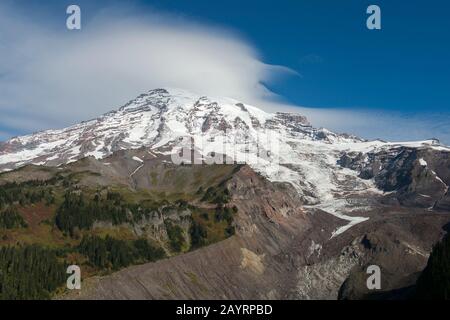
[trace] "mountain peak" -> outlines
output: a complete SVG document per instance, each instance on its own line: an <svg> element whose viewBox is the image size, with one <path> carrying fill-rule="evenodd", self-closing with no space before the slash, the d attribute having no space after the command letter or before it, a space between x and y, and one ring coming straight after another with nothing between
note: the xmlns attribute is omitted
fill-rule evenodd
<svg viewBox="0 0 450 320"><path fill-rule="evenodd" d="M109 112L98 118L59 130L49 130L12 139L0 144L0 171L11 170L27 164L55 166L67 163L88 156L103 158L119 150L145 147L156 149L172 145L183 137L187 137L211 141L218 140L222 141L222 146L212 141L209 147L222 154L227 146L237 149L241 147L246 150L251 146L261 144L261 140L276 140L283 152L288 152L293 143L303 144L308 151L323 148L334 150L348 149L365 150L390 144L377 141L370 143L353 136L334 133L325 129L314 129L306 118L300 114L280 112L274 114L268 113L258 108L230 98L222 97L211 97L176 88L156 88L140 95L117 110Z"/></svg>

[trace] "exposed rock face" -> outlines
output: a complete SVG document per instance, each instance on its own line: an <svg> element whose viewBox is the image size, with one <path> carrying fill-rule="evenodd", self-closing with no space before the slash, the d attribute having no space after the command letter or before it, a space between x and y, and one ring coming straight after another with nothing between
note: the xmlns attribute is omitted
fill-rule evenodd
<svg viewBox="0 0 450 320"><path fill-rule="evenodd" d="M393 223L384 224L356 239L354 244L363 249L365 254L360 256L358 262L340 288L338 298L343 299L404 299L409 297L411 289L415 284L417 277L426 265L432 244L437 241L444 232L435 222L442 218L430 215L423 215L415 219L407 219L410 217L403 217ZM369 276L367 270L372 264L381 268L381 290L369 290L366 283ZM404 229L421 228L420 232L410 233ZM410 225L407 228L399 223Z"/></svg>
<svg viewBox="0 0 450 320"><path fill-rule="evenodd" d="M277 112L276 114L276 118L286 125L292 126L293 128L310 127L311 125L307 119L307 118L301 115L294 114L290 113Z"/></svg>
<svg viewBox="0 0 450 320"><path fill-rule="evenodd" d="M449 211L450 196L448 192L450 181L450 152L428 149L422 149L402 147L364 154L360 153L352 154L344 153L338 162L343 166L360 172L360 177L367 179L374 179L377 187L386 192L394 192L388 200L394 203L396 202L402 205L411 206L417 206L425 208Z"/></svg>

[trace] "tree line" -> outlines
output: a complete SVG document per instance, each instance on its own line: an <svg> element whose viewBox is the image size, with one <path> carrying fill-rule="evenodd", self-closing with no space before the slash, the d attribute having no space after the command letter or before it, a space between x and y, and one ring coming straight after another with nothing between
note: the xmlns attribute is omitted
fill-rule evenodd
<svg viewBox="0 0 450 320"><path fill-rule="evenodd" d="M9 207L0 212L0 229L3 229L26 228L27 224L23 218L18 212L16 208L12 207Z"/></svg>
<svg viewBox="0 0 450 320"><path fill-rule="evenodd" d="M66 278L64 264L59 261L55 251L35 245L30 246L6 247L0 247L0 300L49 299L54 291L63 284Z"/></svg>
<svg viewBox="0 0 450 320"><path fill-rule="evenodd" d="M103 238L96 236L84 236L78 247L78 251L82 254L88 257L90 263L94 266L99 268L116 270L128 266L132 264L149 262L158 260L165 257L165 253L163 249L155 244L150 242L146 239L139 239L131 241L116 239L109 236Z"/></svg>
<svg viewBox="0 0 450 320"><path fill-rule="evenodd" d="M55 199L52 188L48 186L48 182L36 180L37 181L27 181L29 182L18 183L14 182L1 185L0 190L0 210L5 208L8 206L16 204L23 206L36 203L43 201L48 205L53 204Z"/></svg>
<svg viewBox="0 0 450 320"><path fill-rule="evenodd" d="M81 193L70 191L65 193L63 202L59 207L55 218L55 222L58 228L63 231L68 232L72 234L75 229L90 229L93 225L95 221L109 221L116 225L123 223L128 221L127 216L127 206L119 204L116 199L107 197L103 199L97 195L92 200L86 197Z"/></svg>

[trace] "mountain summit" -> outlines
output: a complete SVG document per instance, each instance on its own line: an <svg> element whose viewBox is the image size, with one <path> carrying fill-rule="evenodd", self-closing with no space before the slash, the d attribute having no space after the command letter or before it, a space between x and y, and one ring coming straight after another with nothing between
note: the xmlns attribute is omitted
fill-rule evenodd
<svg viewBox="0 0 450 320"><path fill-rule="evenodd" d="M312 128L306 118L300 115L285 113L270 114L252 106L246 105L230 98L210 98L179 89L154 89L133 99L116 111L109 112L95 119L58 130L49 130L12 139L0 145L0 171L10 170L28 164L48 165L55 166L84 157L91 156L102 158L117 150L143 147L158 148L174 141L180 136L215 136L225 132L230 136L251 136L261 130L284 130L288 132L297 132L299 138L310 140L347 140L342 136L336 135L326 130L319 130Z"/></svg>

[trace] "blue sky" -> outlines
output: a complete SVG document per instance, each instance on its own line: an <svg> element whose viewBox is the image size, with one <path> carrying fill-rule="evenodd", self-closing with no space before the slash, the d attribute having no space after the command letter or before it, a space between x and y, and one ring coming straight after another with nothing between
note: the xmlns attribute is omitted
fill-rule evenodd
<svg viewBox="0 0 450 320"><path fill-rule="evenodd" d="M280 0L276 1L230 0L225 1L185 0L131 1L125 6L122 1L9 1L3 9L23 18L23 23L32 23L33 38L61 38L60 42L41 46L57 53L64 41L72 43L99 43L105 33L99 35L93 27L105 24L105 10L115 8L110 16L119 22L126 18L138 17L138 22L154 27L154 19L183 33L172 33L184 39L185 24L195 35L194 43L217 45L217 38L227 39L224 48L236 48L236 56L227 64L218 67L215 60L211 65L210 70L221 69L217 75L225 77L234 72L236 78L248 76L228 67L239 61L260 62L268 65L283 66L286 70L275 70L259 66L246 72L255 74L241 84L248 92L254 82L262 83L286 104L308 108L298 110L313 118L313 124L327 126L334 130L351 132L369 138L381 138L395 140L426 139L436 137L450 145L450 18L450 4L444 0L382 1L349 0L345 1L306 1ZM0 100L0 111L5 115L0 122L0 139L41 129L64 126L109 110L132 98L133 88L117 92L117 96L101 96L102 88L95 88L101 81L92 82L88 89L80 87L79 94L63 96L64 92L77 91L77 86L88 74L80 74L78 83L57 90L60 97L42 87L35 91L35 85L24 82L37 98L28 100L18 99L17 89L0 85L9 99ZM83 29L77 34L63 29L66 17L64 8L73 3L79 4L82 9ZM371 4L380 5L382 15L382 30L368 30L365 25L367 17L366 8ZM138 74L135 93L158 82L160 76L162 85L174 82L149 65L149 73L155 74L150 81ZM251 93L226 87L234 79L230 75L230 81L209 89L220 94L217 88L225 87L224 94L255 100ZM13 42L4 30L0 35L0 50L4 50L6 57L17 57L13 50ZM9 77L14 80L32 73L27 69L16 75L7 61L0 68L0 79ZM15 63L22 65L34 60L37 65L50 54L40 47L38 56L28 55ZM14 48L20 52L22 45L32 52L36 52L24 33L22 42ZM90 104L84 112L70 103L65 111L63 101L76 101L75 105ZM157 60L165 52L149 45ZM195 60L195 47L185 65ZM54 88L51 81L64 82L50 79L47 88ZM58 105L58 112L46 105ZM137 29L130 28L130 34L138 34ZM117 71L107 77L123 75ZM15 31L22 20L16 20ZM196 74L178 76L184 79ZM175 70L170 70L174 77L178 77ZM34 102L38 98L42 105ZM28 69L40 70L33 66Z"/></svg>
<svg viewBox="0 0 450 320"><path fill-rule="evenodd" d="M209 1L205 0L187 1L169 1L151 1L155 8L180 12L194 19L234 28L258 48L265 62L285 65L299 72L302 77L291 77L277 83L269 84L270 88L297 104L316 107L358 107L394 109L407 112L429 110L444 111L450 108L450 4L445 1L363 1L359 0L339 1ZM371 4L378 4L382 11L382 31L371 31L366 28L366 8Z"/></svg>

